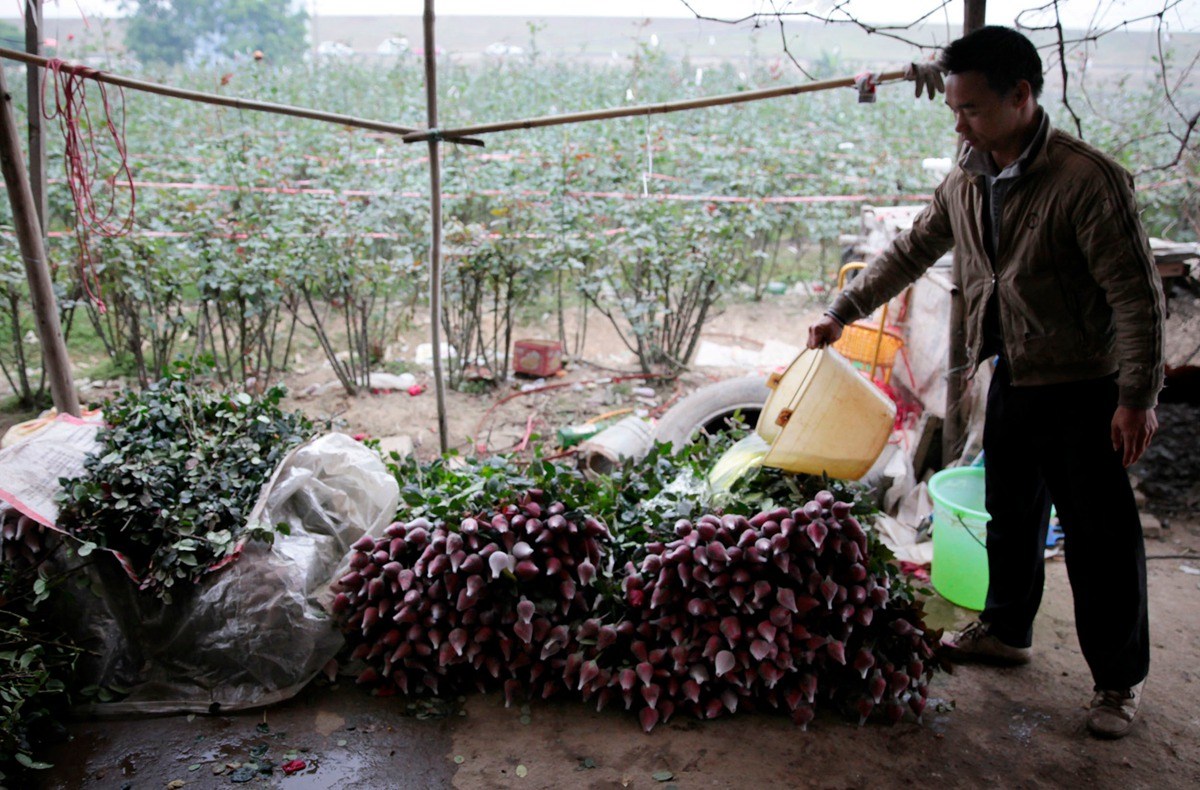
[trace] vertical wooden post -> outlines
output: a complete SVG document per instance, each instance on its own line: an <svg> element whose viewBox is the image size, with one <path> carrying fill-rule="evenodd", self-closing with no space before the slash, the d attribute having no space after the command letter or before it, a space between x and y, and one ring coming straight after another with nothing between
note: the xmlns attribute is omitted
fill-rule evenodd
<svg viewBox="0 0 1200 790"><path fill-rule="evenodd" d="M985 26L986 6L986 0L965 0L963 34L967 34Z"/></svg>
<svg viewBox="0 0 1200 790"><path fill-rule="evenodd" d="M20 145L18 129L6 80L0 68L0 163L12 210L14 226L27 276L39 340L55 406L60 413L80 416L80 408L71 370L69 357L63 337L42 235Z"/></svg>
<svg viewBox="0 0 1200 790"><path fill-rule="evenodd" d="M966 393L965 381L968 368L972 361L968 359L966 344L964 301L957 282L951 293L950 331L945 420L943 427L942 464L947 465L956 461L962 452L966 430L963 403ZM965 0L963 34L967 34L985 26L986 0Z"/></svg>
<svg viewBox="0 0 1200 790"><path fill-rule="evenodd" d="M430 297L431 321L431 338L440 448L444 455L449 449L446 411L445 406L445 386L441 355L442 283L441 261L442 255L442 207L440 153L440 143L436 135L428 139L431 196ZM438 125L434 0L424 0L424 53L427 105L427 124L429 129L436 129Z"/></svg>
<svg viewBox="0 0 1200 790"><path fill-rule="evenodd" d="M41 110L41 69L27 66L27 119L30 184L37 216L42 232L43 246L47 237L47 212L45 132ZM40 56L43 33L42 0L25 0L25 26L26 52Z"/></svg>

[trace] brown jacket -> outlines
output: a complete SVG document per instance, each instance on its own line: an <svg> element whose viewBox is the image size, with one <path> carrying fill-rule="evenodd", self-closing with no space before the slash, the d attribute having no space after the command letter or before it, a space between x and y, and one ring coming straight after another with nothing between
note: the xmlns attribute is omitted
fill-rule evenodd
<svg viewBox="0 0 1200 790"><path fill-rule="evenodd" d="M1144 231L1137 216L1132 177L1109 157L1067 134L1051 128L1045 143L1010 189L1003 205L1000 239L994 270L984 247L983 177L963 170L963 159L937 188L932 203L915 219L912 229L901 236L837 297L831 308L844 321L858 320L901 291L953 246L953 276L964 297L968 359L980 361L985 307L994 288L999 288L1001 333L1015 386L1060 383L1102 377L1117 372L1121 405L1136 408L1155 407L1163 378L1163 292Z"/></svg>

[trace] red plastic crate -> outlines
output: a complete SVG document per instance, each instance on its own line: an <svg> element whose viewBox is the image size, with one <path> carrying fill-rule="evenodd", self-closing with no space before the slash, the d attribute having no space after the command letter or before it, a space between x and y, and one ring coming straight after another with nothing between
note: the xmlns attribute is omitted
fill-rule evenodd
<svg viewBox="0 0 1200 790"><path fill-rule="evenodd" d="M518 374L539 377L551 376L563 368L561 343L555 341L527 339L515 341L513 351L513 371Z"/></svg>

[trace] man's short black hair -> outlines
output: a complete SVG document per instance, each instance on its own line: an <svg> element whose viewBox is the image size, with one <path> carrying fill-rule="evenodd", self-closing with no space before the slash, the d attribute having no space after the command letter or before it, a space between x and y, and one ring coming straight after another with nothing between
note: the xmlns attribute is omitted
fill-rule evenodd
<svg viewBox="0 0 1200 790"><path fill-rule="evenodd" d="M1010 93L1022 79L1029 82L1035 99L1040 96L1044 82L1041 59L1035 47L1025 36L1013 29L1001 26L985 26L947 45L942 51L940 62L947 72L953 74L976 71L984 75L991 89L1002 95Z"/></svg>

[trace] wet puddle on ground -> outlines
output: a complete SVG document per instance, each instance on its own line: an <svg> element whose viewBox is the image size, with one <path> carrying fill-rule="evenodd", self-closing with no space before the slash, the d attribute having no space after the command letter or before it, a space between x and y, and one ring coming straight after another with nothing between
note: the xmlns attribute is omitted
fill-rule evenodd
<svg viewBox="0 0 1200 790"><path fill-rule="evenodd" d="M188 788L285 786L289 788L423 788L448 786L456 768L447 756L451 744L450 729L456 708L444 705L436 710L395 698L377 698L356 689L310 688L288 703L268 709L265 716L261 710L222 716L186 716L75 722L68 726L74 738L49 750L46 759L55 766L38 776L42 788L164 788L178 779ZM284 765L295 771L286 775Z"/></svg>
<svg viewBox="0 0 1200 790"><path fill-rule="evenodd" d="M1008 735L1024 746L1029 746L1037 729L1046 725L1051 721L1050 715L1036 711L1031 711L1025 708L1020 708L1013 715L1008 724Z"/></svg>

